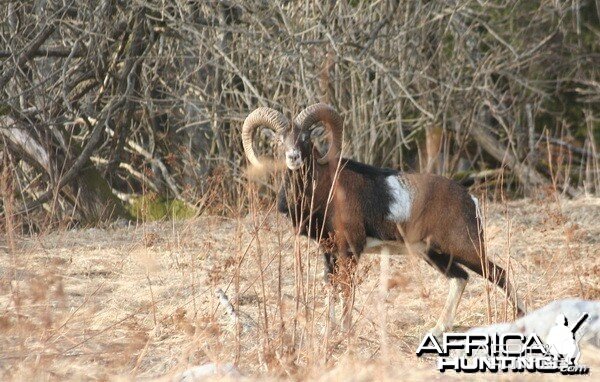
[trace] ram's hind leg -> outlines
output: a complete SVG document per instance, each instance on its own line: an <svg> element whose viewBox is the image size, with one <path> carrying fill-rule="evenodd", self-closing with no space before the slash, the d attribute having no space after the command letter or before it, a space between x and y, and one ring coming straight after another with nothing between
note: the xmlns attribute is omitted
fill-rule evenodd
<svg viewBox="0 0 600 382"><path fill-rule="evenodd" d="M526 312L523 302L520 300L512 283L507 280L507 273L504 268L488 260L483 260L486 265L485 270L480 263L471 264L473 263L466 263L465 266L478 274L488 279L491 283L495 284L506 293L508 299L516 310L517 317L523 316Z"/></svg>
<svg viewBox="0 0 600 382"><path fill-rule="evenodd" d="M444 332L452 329L453 324L457 309L462 295L468 281L468 273L459 265L454 261L452 257L446 254L439 254L432 250L428 250L426 256L426 261L436 269L445 275L449 280L449 291L442 313L435 326L429 331L436 336L440 335Z"/></svg>

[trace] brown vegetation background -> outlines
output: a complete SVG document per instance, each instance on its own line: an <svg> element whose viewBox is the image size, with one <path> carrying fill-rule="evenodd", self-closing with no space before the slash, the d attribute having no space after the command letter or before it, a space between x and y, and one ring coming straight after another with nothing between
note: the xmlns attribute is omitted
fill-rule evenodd
<svg viewBox="0 0 600 382"><path fill-rule="evenodd" d="M266 104L291 115L312 102L325 101L335 106L345 118L346 155L367 163L414 171L432 171L479 185L497 198L499 189L518 195L554 191L571 196L600 192L598 144L600 140L600 6L596 0L542 1L308 1L49 1L4 1L0 7L0 157L4 189L0 213L26 232L50 226L80 224L89 225L117 217L146 219L147 199L136 198L141 194L161 203L160 208L200 214L209 209L212 213L230 214L247 204L239 127L249 111ZM267 186L261 194L272 196Z"/></svg>

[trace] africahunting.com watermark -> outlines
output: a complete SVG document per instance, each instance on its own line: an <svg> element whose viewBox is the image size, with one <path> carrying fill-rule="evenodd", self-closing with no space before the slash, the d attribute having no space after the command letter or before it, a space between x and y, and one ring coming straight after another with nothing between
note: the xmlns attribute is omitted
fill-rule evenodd
<svg viewBox="0 0 600 382"><path fill-rule="evenodd" d="M589 367L577 364L580 356L579 347L574 335L588 317L586 312L573 326L569 326L567 319L562 314L557 317L555 324L548 333L544 343L537 334L507 333L498 334L444 333L440 339L431 334L425 336L416 351L417 356L428 354L437 355L437 369L441 372L448 370L467 373L486 372L526 372L559 373L570 375L589 373Z"/></svg>

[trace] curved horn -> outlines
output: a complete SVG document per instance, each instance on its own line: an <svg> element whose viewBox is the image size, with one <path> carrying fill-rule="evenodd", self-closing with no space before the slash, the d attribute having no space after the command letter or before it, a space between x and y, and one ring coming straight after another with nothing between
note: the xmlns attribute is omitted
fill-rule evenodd
<svg viewBox="0 0 600 382"><path fill-rule="evenodd" d="M271 108L265 107L259 107L248 115L245 120L242 129L242 142L244 151L249 162L256 167L261 167L262 165L255 154L253 146L253 135L256 129L261 125L269 128L273 130L277 133L280 133L289 126L289 120L280 112Z"/></svg>
<svg viewBox="0 0 600 382"><path fill-rule="evenodd" d="M327 153L322 157L317 159L318 163L323 164L327 163L331 159L336 158L340 155L342 143L343 125L343 119L332 106L322 103L318 103L307 107L295 118L295 124L302 130L308 129L314 124L318 122L323 122L330 139L330 147Z"/></svg>

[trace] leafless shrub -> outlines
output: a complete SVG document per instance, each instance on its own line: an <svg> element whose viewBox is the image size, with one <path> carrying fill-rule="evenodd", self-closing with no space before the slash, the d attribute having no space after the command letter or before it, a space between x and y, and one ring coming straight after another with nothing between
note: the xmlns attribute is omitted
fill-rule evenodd
<svg viewBox="0 0 600 382"><path fill-rule="evenodd" d="M319 99L333 104L345 117L349 155L367 163L435 172L461 177L470 182L489 179L489 168L507 169L509 174L491 175L505 187L516 187L529 193L552 184L565 194L596 193L600 187L598 143L598 113L599 91L596 41L598 37L597 1L555 1L483 3L475 0L426 2L384 1L376 3L353 1L319 3L248 1L169 2L137 0L132 2L108 1L8 2L0 6L0 64L3 69L0 78L0 149L14 155L18 199L15 214L30 213L45 204L47 213L59 220L71 217L87 225L113 217L130 217L121 200L150 188L167 199L177 199L192 207L208 192L222 197L215 208L226 213L245 195L238 127L248 111L265 104L294 113Z"/></svg>

